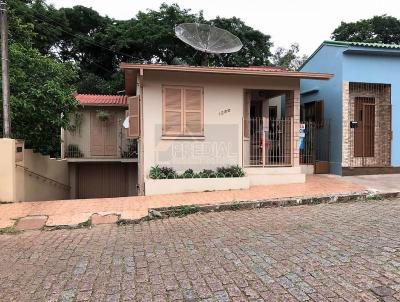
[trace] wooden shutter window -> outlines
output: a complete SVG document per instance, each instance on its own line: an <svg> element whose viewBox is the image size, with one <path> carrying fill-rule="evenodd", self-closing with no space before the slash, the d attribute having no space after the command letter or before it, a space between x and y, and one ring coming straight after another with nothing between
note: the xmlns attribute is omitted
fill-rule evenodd
<svg viewBox="0 0 400 302"><path fill-rule="evenodd" d="M203 135L203 90L200 88L172 87L164 87L163 92L163 135L168 136L198 136Z"/></svg>
<svg viewBox="0 0 400 302"><path fill-rule="evenodd" d="M128 108L129 122L128 137L131 138L139 138L140 136L140 100L139 96L135 96L133 97L129 97L128 100L129 110Z"/></svg>
<svg viewBox="0 0 400 302"><path fill-rule="evenodd" d="M202 89L198 88L185 88L184 91L184 134L189 135L196 136L203 135L203 124L202 120L203 110L202 93Z"/></svg>
<svg viewBox="0 0 400 302"><path fill-rule="evenodd" d="M164 100L163 107L164 111L163 118L163 135L179 135L183 132L182 115L183 112L182 91L180 88L176 88L164 87Z"/></svg>

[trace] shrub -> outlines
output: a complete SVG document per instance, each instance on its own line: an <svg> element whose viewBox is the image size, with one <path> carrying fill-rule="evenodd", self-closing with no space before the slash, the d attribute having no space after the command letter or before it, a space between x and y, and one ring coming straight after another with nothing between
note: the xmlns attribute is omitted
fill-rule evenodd
<svg viewBox="0 0 400 302"><path fill-rule="evenodd" d="M169 167L161 167L161 172L165 175L167 179L172 179L177 178L177 173L173 168Z"/></svg>
<svg viewBox="0 0 400 302"><path fill-rule="evenodd" d="M194 177L198 174L194 172L193 169L188 169L182 174L182 178L196 178Z"/></svg>
<svg viewBox="0 0 400 302"><path fill-rule="evenodd" d="M201 178L214 178L216 177L216 173L212 170L208 169L203 169L199 174Z"/></svg>
<svg viewBox="0 0 400 302"><path fill-rule="evenodd" d="M217 170L217 174L225 175L223 176L225 177L241 177L245 176L245 172L244 171L241 167L237 165L232 165L234 166L224 167L218 167Z"/></svg>
<svg viewBox="0 0 400 302"><path fill-rule="evenodd" d="M83 156L83 154L80 149L78 145L74 144L69 144L66 149L65 153L65 157L70 158L82 158Z"/></svg>
<svg viewBox="0 0 400 302"><path fill-rule="evenodd" d="M149 177L152 179L165 179L166 177L166 175L162 172L161 168L157 165L153 167L152 166L150 170Z"/></svg>
<svg viewBox="0 0 400 302"><path fill-rule="evenodd" d="M190 178L212 178L235 177L241 177L245 176L245 173L241 167L237 165L236 166L222 167L217 167L216 171L209 169L204 169L198 173L194 172L193 169L189 169L185 170L182 174L178 174L173 168L169 167L161 167L157 165L150 169L149 177L152 179L172 179L177 178L181 179Z"/></svg>

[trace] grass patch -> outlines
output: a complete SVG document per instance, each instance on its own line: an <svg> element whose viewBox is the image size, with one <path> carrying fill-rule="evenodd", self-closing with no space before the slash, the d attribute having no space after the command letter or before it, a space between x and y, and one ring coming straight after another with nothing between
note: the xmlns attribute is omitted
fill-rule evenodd
<svg viewBox="0 0 400 302"><path fill-rule="evenodd" d="M367 195L366 198L367 201L380 201L386 199L383 196L378 194L379 195Z"/></svg>
<svg viewBox="0 0 400 302"><path fill-rule="evenodd" d="M78 224L78 227L81 228L87 228L92 226L91 219L89 219L85 221Z"/></svg>
<svg viewBox="0 0 400 302"><path fill-rule="evenodd" d="M199 212L200 211L200 207L196 206L187 206L186 205L182 206L174 207L168 214L168 216L176 216L181 217Z"/></svg>
<svg viewBox="0 0 400 302"><path fill-rule="evenodd" d="M0 228L0 235L7 234L17 234L21 232L14 227L16 226L9 226L11 227Z"/></svg>

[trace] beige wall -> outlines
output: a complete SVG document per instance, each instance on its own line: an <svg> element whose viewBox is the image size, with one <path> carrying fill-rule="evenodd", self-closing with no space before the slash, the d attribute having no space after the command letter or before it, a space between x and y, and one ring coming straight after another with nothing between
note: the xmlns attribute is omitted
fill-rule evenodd
<svg viewBox="0 0 400 302"><path fill-rule="evenodd" d="M64 139L63 137L64 144L63 149L67 151L67 146L70 144L74 144L78 145L85 158L91 157L90 150L90 116L91 112L95 112L100 109L108 111L116 114L116 120L117 124L116 128L117 134L117 157L120 157L120 147L125 148L127 143L126 136L126 131L122 128L122 124L125 118L125 110L128 108L122 107L116 107L112 106L104 107L86 106L81 112L83 113L82 122L80 128L76 132L64 131Z"/></svg>
<svg viewBox="0 0 400 302"><path fill-rule="evenodd" d="M299 90L299 80L290 78L266 77L227 75L192 74L188 73L149 71L144 72L143 92L144 144L144 176L148 176L150 168L156 164L172 166L181 171L188 168L199 170L203 168L235 164L242 165L242 124L244 89ZM199 86L204 88L204 140L169 140L163 139L161 133L162 111L162 85L174 85ZM198 156L205 148L209 150L219 144L217 152L208 152L203 156ZM175 149L174 156L169 156L171 149ZM231 110L224 114L220 113L227 109ZM185 156L180 156L183 149ZM223 149L230 144L231 148Z"/></svg>
<svg viewBox="0 0 400 302"><path fill-rule="evenodd" d="M0 139L0 202L12 202L16 200L16 179L15 156L15 140L11 139Z"/></svg>
<svg viewBox="0 0 400 302"><path fill-rule="evenodd" d="M60 160L52 159L48 156L44 156L29 149L24 149L23 154L23 160L19 161L15 161L15 140L9 139L0 139L0 201L5 202L32 201L44 200L69 199L69 188L68 165L66 160Z"/></svg>

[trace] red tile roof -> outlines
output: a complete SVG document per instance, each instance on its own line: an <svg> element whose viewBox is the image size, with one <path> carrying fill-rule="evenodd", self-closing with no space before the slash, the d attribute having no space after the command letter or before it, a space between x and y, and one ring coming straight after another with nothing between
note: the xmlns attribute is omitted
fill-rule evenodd
<svg viewBox="0 0 400 302"><path fill-rule="evenodd" d="M84 94L78 94L74 95L75 99L81 104L84 105L112 105L127 106L128 104L127 96L123 95L104 95Z"/></svg>

